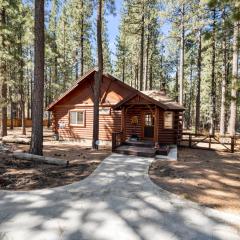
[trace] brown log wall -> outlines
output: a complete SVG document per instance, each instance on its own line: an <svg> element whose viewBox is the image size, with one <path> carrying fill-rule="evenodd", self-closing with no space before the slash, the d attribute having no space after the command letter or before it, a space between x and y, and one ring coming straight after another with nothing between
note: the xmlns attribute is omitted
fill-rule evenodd
<svg viewBox="0 0 240 240"><path fill-rule="evenodd" d="M126 139L130 137L132 134L136 134L141 138L143 138L143 128L144 124L143 113L151 113L151 110L149 108L145 108L140 106L134 106L136 107L129 108L127 109L126 116L125 124L126 134ZM163 110L159 108L159 122L154 124L158 124L158 142L161 144L177 144L178 132L179 117L178 112L174 112L174 128L172 129L164 129L164 112ZM139 121L137 125L135 125L131 124L131 120L132 116L137 116ZM153 109L152 107L152 112L155 113L154 107Z"/></svg>
<svg viewBox="0 0 240 240"><path fill-rule="evenodd" d="M68 105L63 105L55 108L53 112L53 126L56 132L58 132L63 139L92 139L93 112L93 106L78 106L76 107ZM151 110L148 108L138 106L127 108L125 118L125 136L127 140L132 134L137 134L142 140L143 136L143 126L144 124L143 113L151 113ZM111 115L100 115L99 130L99 140L107 140L111 141L112 137L112 132L117 132L121 131L121 111L115 111L111 109ZM178 112L174 112L174 129L164 129L164 111L159 108L158 138L158 142L161 144L176 144L179 132L181 135L181 128L179 131L179 117ZM69 126L69 110L74 110L85 110L85 127L77 126ZM138 116L138 124L134 125L130 122L133 116ZM58 123L60 122L65 123L65 129L58 129ZM152 112L155 113L155 109L152 107Z"/></svg>
<svg viewBox="0 0 240 240"><path fill-rule="evenodd" d="M63 139L70 139L68 138L77 139L92 139L93 123L93 107L85 107L87 106L81 107L79 106L74 108L74 107L59 106L53 110L54 122L53 127L56 133L57 131ZM111 115L99 115L99 140L111 140L113 131L121 131L121 111L111 111ZM69 121L69 110L85 110L85 126L70 126ZM58 122L65 123L65 129L58 129Z"/></svg>
<svg viewBox="0 0 240 240"><path fill-rule="evenodd" d="M134 106L133 108L127 108L126 111L125 128L126 133L125 134L126 139L130 137L132 134L136 134L137 135L141 138L143 137L142 134L142 128L144 123L143 122L142 116L143 110L141 107ZM138 118L138 124L135 125L131 124L131 120L133 116L137 116Z"/></svg>
<svg viewBox="0 0 240 240"><path fill-rule="evenodd" d="M13 127L21 127L22 125L22 120L19 118L14 118L13 121ZM30 119L26 119L24 120L25 122L25 127L32 127L32 120ZM7 127L10 127L11 125L11 119L7 119ZM43 126L47 126L48 124L48 120L44 119L43 122Z"/></svg>
<svg viewBox="0 0 240 240"><path fill-rule="evenodd" d="M177 128L175 124L174 125L174 129L164 129L164 111L160 110L159 115L159 127L158 136L158 140L160 144L172 144L176 143L176 128Z"/></svg>

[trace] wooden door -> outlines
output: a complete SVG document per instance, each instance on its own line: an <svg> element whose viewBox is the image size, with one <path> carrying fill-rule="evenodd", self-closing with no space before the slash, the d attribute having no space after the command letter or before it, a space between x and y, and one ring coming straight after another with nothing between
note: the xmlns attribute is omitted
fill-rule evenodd
<svg viewBox="0 0 240 240"><path fill-rule="evenodd" d="M144 113L143 120L143 125L144 123L143 130L143 137L146 139L153 139L154 137L154 117L152 113Z"/></svg>

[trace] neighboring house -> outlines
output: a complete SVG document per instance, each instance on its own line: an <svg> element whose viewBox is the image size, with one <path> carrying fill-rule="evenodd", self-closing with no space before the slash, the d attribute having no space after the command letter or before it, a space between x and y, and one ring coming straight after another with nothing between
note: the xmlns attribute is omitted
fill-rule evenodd
<svg viewBox="0 0 240 240"><path fill-rule="evenodd" d="M157 90L147 91L140 92L112 76L104 72L101 87L101 91L99 117L99 139L100 145L108 145L112 143L112 134L115 132L121 132L123 141L131 138L150 141L161 144L176 144L181 137L182 129L182 117L183 107L165 95L165 93ZM60 136L60 138L67 140L75 140L90 144L92 140L93 124L93 95L94 76L97 69L93 69L83 76L77 81L75 85L67 91L49 106L46 110L52 111L53 117L53 126L54 132Z"/></svg>

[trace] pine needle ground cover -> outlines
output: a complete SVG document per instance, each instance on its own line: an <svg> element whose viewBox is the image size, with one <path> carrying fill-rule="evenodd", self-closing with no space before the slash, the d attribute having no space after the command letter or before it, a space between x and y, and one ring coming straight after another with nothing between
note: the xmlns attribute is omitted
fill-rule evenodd
<svg viewBox="0 0 240 240"><path fill-rule="evenodd" d="M63 143L55 141L45 141L43 151L45 156L68 160L69 162L69 167L63 166L40 163L27 160L15 159L11 157L11 153L0 151L0 189L9 190L29 190L49 188L66 185L83 179L90 175L94 171L104 158L110 154L110 150L106 149L101 149L97 151L94 151L87 147L84 147L77 143ZM29 148L29 145L12 144L8 149L22 150L27 152Z"/></svg>
<svg viewBox="0 0 240 240"><path fill-rule="evenodd" d="M239 176L240 168L240 152L234 153L235 154L217 151L213 151L183 148L179 150L179 156L178 161L171 161L157 160L152 163L149 172L151 178L153 182L163 188L184 198L197 202L204 206L232 212L240 213L240 174Z"/></svg>

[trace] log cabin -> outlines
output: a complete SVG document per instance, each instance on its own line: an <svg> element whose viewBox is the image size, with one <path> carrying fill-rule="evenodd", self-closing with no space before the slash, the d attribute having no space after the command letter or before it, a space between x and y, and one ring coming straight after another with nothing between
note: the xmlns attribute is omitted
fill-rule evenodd
<svg viewBox="0 0 240 240"><path fill-rule="evenodd" d="M156 145L166 145L177 144L181 138L182 132L182 116L184 108L166 95L164 91L157 90L143 91L139 91L114 77L108 73L104 73L101 84L99 112L99 145L112 145L113 151L118 145L130 141L134 141L140 143L150 143ZM94 91L93 93L94 77L97 69L93 69L80 78L71 88L64 93L55 101L48 106L47 110L52 112L52 124L53 130L57 136L64 140L72 140L81 142L86 144L91 145L92 141L93 125L93 103Z"/></svg>

